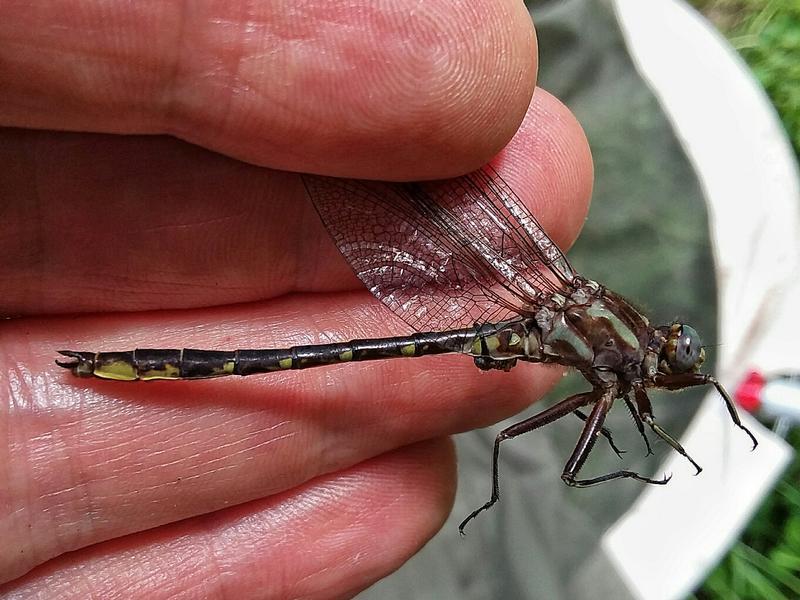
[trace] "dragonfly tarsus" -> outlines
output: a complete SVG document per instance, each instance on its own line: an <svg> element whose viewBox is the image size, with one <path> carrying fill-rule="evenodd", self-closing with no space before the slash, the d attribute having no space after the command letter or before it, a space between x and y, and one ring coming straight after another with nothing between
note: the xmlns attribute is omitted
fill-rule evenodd
<svg viewBox="0 0 800 600"><path fill-rule="evenodd" d="M587 459L597 437L598 432L602 426L606 416L618 394L618 386L611 386L606 388L598 388L589 393L595 403L577 443L575 448L562 473L562 480L568 485L575 487L586 487L612 480L622 478L629 478L646 483L662 485L667 483L671 476L658 480L646 477L632 471L622 470L597 477L588 479L577 479L577 475Z"/></svg>
<svg viewBox="0 0 800 600"><path fill-rule="evenodd" d="M499 456L500 444L504 441L535 430L585 406L597 398L597 392L594 390L589 392L573 395L549 408L518 423L513 424L499 433L495 438L492 462L492 489L490 499L484 504L468 515L459 525L459 533L464 536L464 527L479 514L493 506L499 499Z"/></svg>
<svg viewBox="0 0 800 600"><path fill-rule="evenodd" d="M593 478L578 480L567 474L562 474L562 479L568 486L581 488L589 487L613 480L623 478L630 478L645 483L659 485L665 485L672 479L672 474L666 475L661 479L654 479L646 477L632 471L622 470Z"/></svg>
<svg viewBox="0 0 800 600"><path fill-rule="evenodd" d="M619 449L615 444L611 432L604 426L600 429L599 433L605 437L609 444L612 449L621 460L626 451ZM584 422L589 418L580 410L576 410L572 412Z"/></svg>
<svg viewBox="0 0 800 600"><path fill-rule="evenodd" d="M729 395L716 378L710 375L700 374L706 381L706 382L714 385L720 395L722 396L729 414L735 425L744 431L750 438L753 444L751 451L755 449L758 445L758 441L749 429L742 424L734 403Z"/></svg>
<svg viewBox="0 0 800 600"><path fill-rule="evenodd" d="M666 442L674 449L691 463L695 467L696 471L695 475L699 475L703 469L692 459L679 442L675 439L656 423L651 415L645 415L644 417L645 421L658 436Z"/></svg>
<svg viewBox="0 0 800 600"><path fill-rule="evenodd" d="M751 450L755 450L758 445L758 441L749 429L742 423L737 411L734 403L731 397L715 377L702 373L691 372L689 373L683 373L656 375L653 379L655 386L661 388L669 390L678 390L701 385L713 385L724 401L730 417L734 424L748 435L753 444Z"/></svg>
<svg viewBox="0 0 800 600"><path fill-rule="evenodd" d="M645 456L651 456L653 453L649 440L645 432L642 420L639 415L635 407L628 396L626 394L624 401L631 415L639 433L644 441L647 451Z"/></svg>
<svg viewBox="0 0 800 600"><path fill-rule="evenodd" d="M637 382L634 386L634 395L636 403L636 411L638 414L639 422L644 421L656 435L666 442L675 450L684 457L695 467L696 471L695 475L699 475L702 469L689 455L678 441L669 434L656 422L652 412L652 406L646 391L641 383Z"/></svg>

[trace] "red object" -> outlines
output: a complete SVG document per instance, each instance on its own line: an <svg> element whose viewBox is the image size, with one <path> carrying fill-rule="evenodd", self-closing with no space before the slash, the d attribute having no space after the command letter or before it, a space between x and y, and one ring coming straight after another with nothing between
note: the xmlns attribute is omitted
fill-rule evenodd
<svg viewBox="0 0 800 600"><path fill-rule="evenodd" d="M766 382L765 378L759 373L755 371L751 371L739 386L735 393L735 397L739 405L750 413L754 413L758 411L761 406L761 393Z"/></svg>

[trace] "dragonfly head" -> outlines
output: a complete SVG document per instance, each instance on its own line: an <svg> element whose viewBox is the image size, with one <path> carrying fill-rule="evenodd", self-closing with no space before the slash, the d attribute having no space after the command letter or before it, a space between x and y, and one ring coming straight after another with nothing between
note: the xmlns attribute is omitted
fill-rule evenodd
<svg viewBox="0 0 800 600"><path fill-rule="evenodd" d="M666 341L661 352L661 369L669 373L679 373L698 372L705 359L705 353L699 333L691 326L679 323L674 323L669 328Z"/></svg>

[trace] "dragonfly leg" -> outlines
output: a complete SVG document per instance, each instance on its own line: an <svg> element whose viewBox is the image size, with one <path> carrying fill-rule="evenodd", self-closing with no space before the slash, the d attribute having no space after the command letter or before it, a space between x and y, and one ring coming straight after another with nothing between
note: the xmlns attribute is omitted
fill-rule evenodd
<svg viewBox="0 0 800 600"><path fill-rule="evenodd" d="M651 479L632 471L622 470L597 477L588 479L575 479L578 473L584 464L593 446L599 431L608 412L613 404L617 391L615 386L602 391L602 395L596 403L589 416L573 453L568 461L562 474L562 480L568 485L575 487L586 487L612 480L622 478L631 478L642 482L662 485L667 483L671 477L666 477L660 480Z"/></svg>
<svg viewBox="0 0 800 600"><path fill-rule="evenodd" d="M681 444L656 423L652 411L652 406L644 388L640 384L634 388L635 397L637 406L642 419L659 437L670 445L675 450L684 457L695 467L696 471L695 475L698 475L703 469L690 457Z"/></svg>
<svg viewBox="0 0 800 600"><path fill-rule="evenodd" d="M600 429L599 433L605 437L612 449L621 460L623 455L626 451L619 449L615 444L611 432L604 426ZM572 412L578 417L585 423L588 419L587 415L580 410L576 410Z"/></svg>
<svg viewBox="0 0 800 600"><path fill-rule="evenodd" d="M647 451L646 456L654 455L652 449L644 430L644 426L641 418L636 408L627 395L624 400L629 411L632 416L638 430L645 443Z"/></svg>
<svg viewBox="0 0 800 600"><path fill-rule="evenodd" d="M492 465L492 489L490 499L484 504L468 515L459 525L459 531L463 536L465 526L479 514L494 505L499 499L499 456L500 444L504 441L532 431L548 424L596 400L599 394L594 391L574 395L535 415L518 423L512 425L500 432L496 437L494 443Z"/></svg>
<svg viewBox="0 0 800 600"><path fill-rule="evenodd" d="M655 387L663 388L669 390L676 390L703 385L714 385L714 386L723 399L730 416L735 425L746 433L750 438L753 444L752 449L757 448L758 442L750 430L742 424L734 403L729 395L716 378L710 375L699 373L681 373L683 374L662 375L658 375L653 378Z"/></svg>
<svg viewBox="0 0 800 600"><path fill-rule="evenodd" d="M664 430L656 423L651 415L645 415L645 421L658 436L669 444L674 449L683 456L695 467L696 471L695 475L699 475L702 469L688 454L678 441L676 440Z"/></svg>

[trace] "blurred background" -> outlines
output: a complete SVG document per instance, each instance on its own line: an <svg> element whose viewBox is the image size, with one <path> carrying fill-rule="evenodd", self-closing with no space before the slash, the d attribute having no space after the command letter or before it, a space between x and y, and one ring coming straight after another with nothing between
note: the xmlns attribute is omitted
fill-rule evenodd
<svg viewBox="0 0 800 600"><path fill-rule="evenodd" d="M691 4L698 10L723 34L746 62L767 93L782 121L796 153L800 152L800 4L795 0L692 0Z"/></svg>
<svg viewBox="0 0 800 600"><path fill-rule="evenodd" d="M800 430L795 423L788 428L786 438L795 451L794 458L774 490L764 502L738 542L695 594L695 598L786 599L800 597L800 464L797 453L800 448ZM800 3L795 0L692 0L692 4L722 33L745 61L768 95L780 118L794 149L795 155L800 157Z"/></svg>

